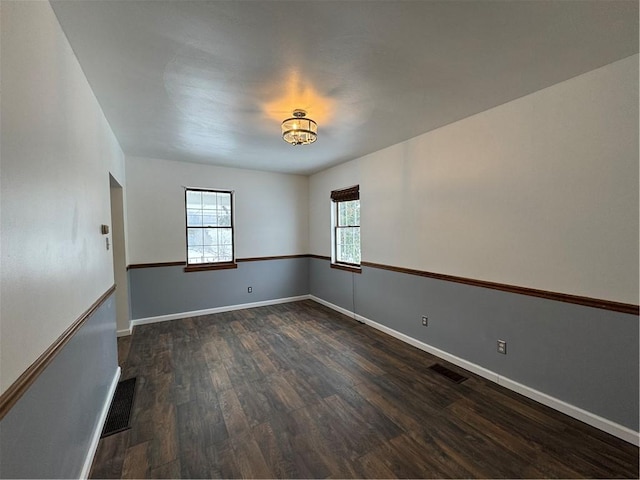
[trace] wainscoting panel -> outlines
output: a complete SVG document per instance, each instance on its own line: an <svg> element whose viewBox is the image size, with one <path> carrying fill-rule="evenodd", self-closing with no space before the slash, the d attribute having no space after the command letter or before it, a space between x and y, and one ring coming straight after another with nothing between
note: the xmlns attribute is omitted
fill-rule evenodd
<svg viewBox="0 0 640 480"><path fill-rule="evenodd" d="M0 426L0 478L79 478L89 472L87 468L95 449L104 418L105 404L108 409L114 379L118 372L117 358L115 297L112 293L88 318L1 421Z"/></svg>
<svg viewBox="0 0 640 480"><path fill-rule="evenodd" d="M132 320L237 305L305 295L309 294L309 281L308 258L254 259L237 263L239 268L233 269L184 272L184 265L157 266L148 268L135 267L128 271ZM252 293L248 293L247 288L252 287Z"/></svg>
<svg viewBox="0 0 640 480"><path fill-rule="evenodd" d="M344 309L349 312L354 312L354 287L355 277L359 274L331 268L329 260L314 258L309 258L310 284L310 294L327 301Z"/></svg>

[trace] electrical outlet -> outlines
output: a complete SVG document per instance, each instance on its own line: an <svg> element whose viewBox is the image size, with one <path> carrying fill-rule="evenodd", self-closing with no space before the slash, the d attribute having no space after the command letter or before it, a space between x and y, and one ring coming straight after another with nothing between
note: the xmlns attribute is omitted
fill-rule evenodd
<svg viewBox="0 0 640 480"><path fill-rule="evenodd" d="M506 341L502 340L498 340L497 343L497 352L501 354L507 354L507 346Z"/></svg>
<svg viewBox="0 0 640 480"><path fill-rule="evenodd" d="M426 327L427 325L428 327L428 317L426 316L422 316L422 325Z"/></svg>
<svg viewBox="0 0 640 480"><path fill-rule="evenodd" d="M249 292L247 293L252 293L252 287L248 287L247 291Z"/></svg>

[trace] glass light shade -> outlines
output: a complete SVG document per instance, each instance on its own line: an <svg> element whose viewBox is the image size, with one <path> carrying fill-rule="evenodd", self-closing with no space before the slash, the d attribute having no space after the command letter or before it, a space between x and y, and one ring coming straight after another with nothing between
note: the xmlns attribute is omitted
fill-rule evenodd
<svg viewBox="0 0 640 480"><path fill-rule="evenodd" d="M285 119L282 124L282 138L288 143L294 145L305 145L313 143L317 140L317 134L318 128L316 122L309 118L305 118L306 112L299 110L294 111L294 117Z"/></svg>

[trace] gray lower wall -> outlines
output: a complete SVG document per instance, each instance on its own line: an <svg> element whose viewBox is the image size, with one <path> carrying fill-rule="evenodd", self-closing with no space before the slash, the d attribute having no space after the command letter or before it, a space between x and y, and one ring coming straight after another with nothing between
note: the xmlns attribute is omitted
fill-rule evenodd
<svg viewBox="0 0 640 480"><path fill-rule="evenodd" d="M315 296L347 310L355 312L355 307L354 303L355 299L354 293L355 279L360 275L349 272L330 268L330 261L310 258L309 270L310 274L310 293Z"/></svg>
<svg viewBox="0 0 640 480"><path fill-rule="evenodd" d="M99 428L100 413L108 399L109 389L117 370L116 319L114 295L110 296L91 316L57 355L35 382L0 422L0 478L78 478L88 454L93 433Z"/></svg>
<svg viewBox="0 0 640 480"><path fill-rule="evenodd" d="M634 430L639 430L639 324L637 316L533 297L373 268L363 267L361 275L330 268L329 261L310 258L310 294L485 368L505 377ZM508 355L502 355L495 352L498 338L507 341ZM421 326L421 315L429 316L429 327Z"/></svg>
<svg viewBox="0 0 640 480"><path fill-rule="evenodd" d="M129 274L130 304L133 319L137 319L271 300L309 294L309 258L287 258L281 259L241 262L236 269L216 270L197 272L184 272L184 266L172 266L130 269ZM253 293L247 293L247 287L252 287Z"/></svg>

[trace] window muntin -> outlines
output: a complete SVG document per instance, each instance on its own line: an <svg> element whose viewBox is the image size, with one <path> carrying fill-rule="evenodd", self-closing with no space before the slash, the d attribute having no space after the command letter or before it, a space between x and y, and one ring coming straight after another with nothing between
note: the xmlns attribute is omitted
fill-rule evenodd
<svg viewBox="0 0 640 480"><path fill-rule="evenodd" d="M187 252L187 265L198 265L232 263L234 259L233 230L233 193L229 191L193 189L186 189L185 197Z"/></svg>

